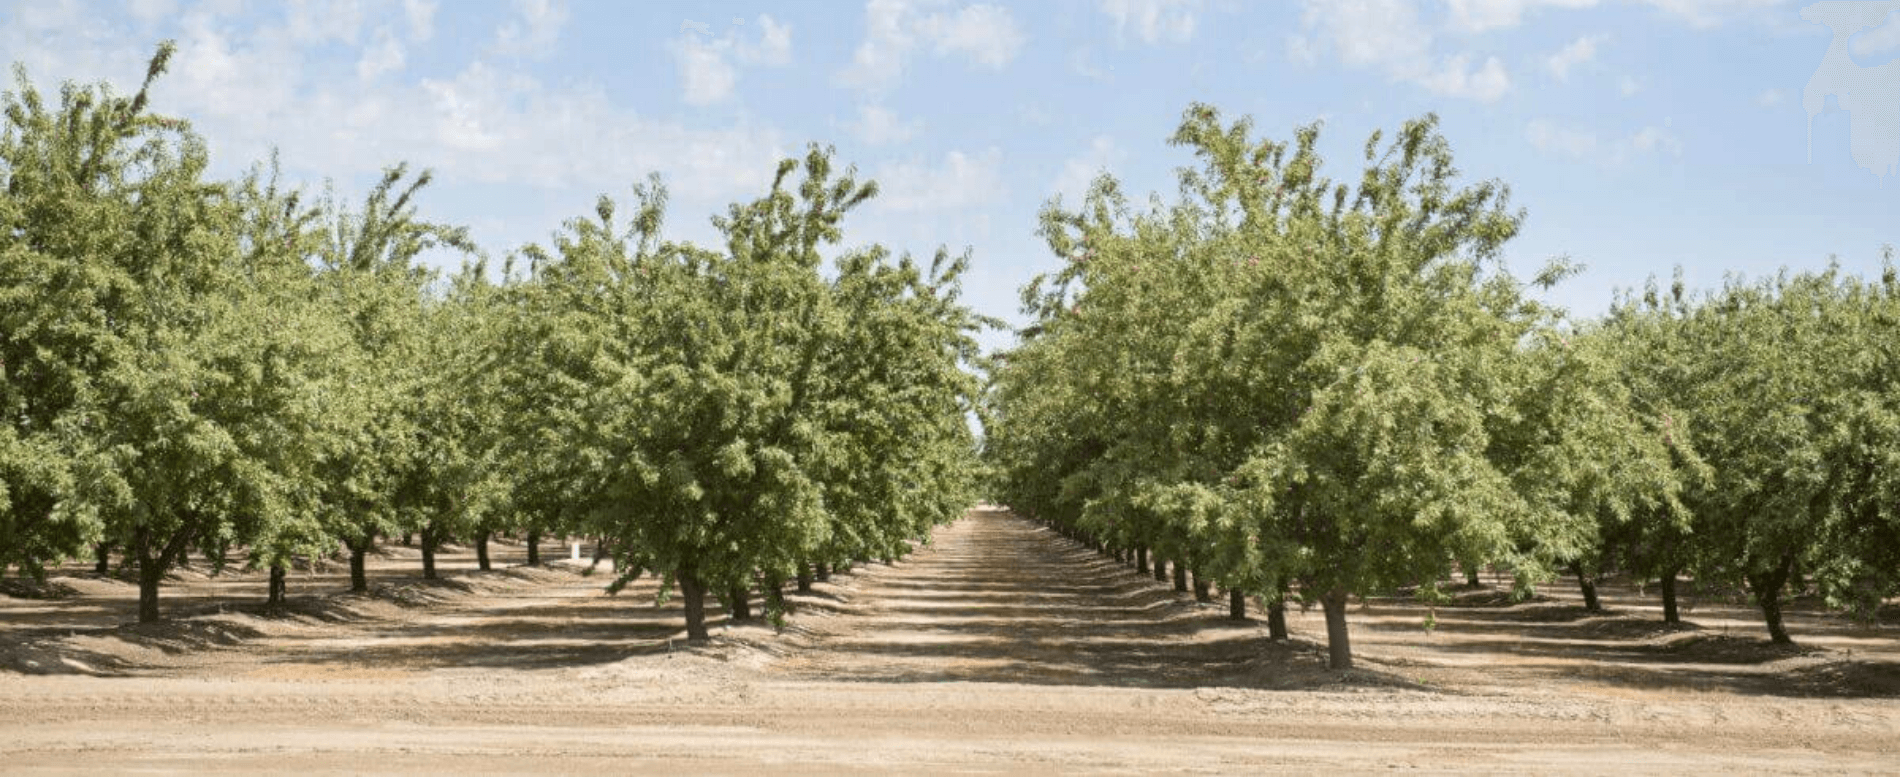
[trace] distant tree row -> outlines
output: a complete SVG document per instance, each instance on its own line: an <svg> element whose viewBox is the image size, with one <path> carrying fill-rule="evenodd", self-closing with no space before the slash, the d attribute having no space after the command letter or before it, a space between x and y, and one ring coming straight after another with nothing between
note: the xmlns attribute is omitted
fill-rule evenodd
<svg viewBox="0 0 1900 777"><path fill-rule="evenodd" d="M190 547L220 565L235 548L270 575L269 600L281 603L292 560L348 551L354 590L366 590L365 557L382 538L419 537L426 577L443 542L474 541L485 569L488 538L503 531L601 537L619 563L615 590L644 571L663 576L662 596L683 593L690 636L705 637L703 599L709 590L743 614L749 588L761 586L772 609L780 586L859 559L892 558L973 502L980 467L967 417L980 398L973 331L990 324L957 301L966 259L939 254L927 266L875 246L847 252L825 273L819 247L842 241L841 219L877 190L834 168L826 148L781 164L769 193L714 220L726 242L716 250L659 239L666 195L657 178L639 187L626 224L612 199L567 224L549 247L528 247L493 275L464 230L420 219L414 199L430 178L392 167L358 208L282 186L273 164L232 182L210 177L206 144L185 121L152 112L147 97L174 50L162 45L136 95L68 84L51 105L19 71L0 142L0 563L34 574L75 555L121 551L140 576L140 620L158 619L160 582ZM419 259L447 249L471 259L445 279Z"/></svg>
<svg viewBox="0 0 1900 777"><path fill-rule="evenodd" d="M1451 575L1489 565L1513 571L1520 595L1564 572L1575 575L1595 608L1594 581L1609 568L1659 581L1669 620L1677 619L1676 580L1747 586L1776 641L1789 640L1779 613L1784 594L1813 588L1838 607L1871 608L1900 587L1900 295L1891 261L1878 284L1827 271L1689 295L1680 287L1619 301L1602 320L1575 322L1532 296L1575 271L1558 260L1526 282L1510 275L1498 257L1523 220L1498 181L1459 185L1449 145L1430 116L1366 142L1364 171L1345 184L1321 176L1317 126L1302 127L1290 142L1252 139L1249 120L1224 123L1210 106L1189 107L1172 143L1192 149L1200 164L1181 173L1179 202L1132 209L1113 177L1101 177L1078 209L1044 208L1041 233L1066 266L1024 288L1025 312L1033 318L1014 349L999 355L988 397L987 453L995 497L1106 552L1182 571L1267 601L1273 636L1285 637L1283 606L1290 598L1323 606L1332 667L1349 668L1348 597L1405 590L1442 602Z"/></svg>

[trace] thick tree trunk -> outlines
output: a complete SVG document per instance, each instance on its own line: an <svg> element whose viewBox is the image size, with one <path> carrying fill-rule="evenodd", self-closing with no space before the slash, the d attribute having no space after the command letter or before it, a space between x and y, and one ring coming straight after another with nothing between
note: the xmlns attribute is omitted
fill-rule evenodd
<svg viewBox="0 0 1900 777"><path fill-rule="evenodd" d="M1166 582L1169 580L1168 573L1168 562L1157 553L1152 557L1154 579L1158 582Z"/></svg>
<svg viewBox="0 0 1900 777"><path fill-rule="evenodd" d="M364 541L360 545L350 544L350 565L351 587L352 592L363 593L368 592L365 558L369 545L373 542L373 538Z"/></svg>
<svg viewBox="0 0 1900 777"><path fill-rule="evenodd" d="M1328 646L1328 668L1334 670L1346 670L1352 668L1352 659L1346 614L1346 609L1348 602L1348 592L1343 588L1334 588L1321 597L1327 626Z"/></svg>
<svg viewBox="0 0 1900 777"><path fill-rule="evenodd" d="M1117 547L1112 550L1112 556L1118 564L1127 564L1129 560L1125 548Z"/></svg>
<svg viewBox="0 0 1900 777"><path fill-rule="evenodd" d="M412 532L405 532L405 533L402 539L402 545L406 547L413 547L414 534L413 530Z"/></svg>
<svg viewBox="0 0 1900 777"><path fill-rule="evenodd" d="M820 561L814 564L814 573L816 581L829 581L830 577L830 568L827 562Z"/></svg>
<svg viewBox="0 0 1900 777"><path fill-rule="evenodd" d="M1661 577L1660 585L1663 602L1663 619L1665 623L1672 624L1680 623L1677 592L1677 570L1672 568L1664 571Z"/></svg>
<svg viewBox="0 0 1900 777"><path fill-rule="evenodd" d="M798 570L797 577L797 591L800 593L810 593L812 590L813 578L811 564L801 563Z"/></svg>
<svg viewBox="0 0 1900 777"><path fill-rule="evenodd" d="M484 531L476 537L476 545L478 568L482 571L491 571L491 565L489 553L490 532Z"/></svg>
<svg viewBox="0 0 1900 777"><path fill-rule="evenodd" d="M1186 567L1177 560L1174 564L1172 572L1173 580L1173 587L1175 592L1186 592L1189 590Z"/></svg>
<svg viewBox="0 0 1900 777"><path fill-rule="evenodd" d="M283 606L287 591L287 570L281 561L271 566L267 599L267 605L274 608Z"/></svg>
<svg viewBox="0 0 1900 777"><path fill-rule="evenodd" d="M441 541L438 533L432 526L423 530L421 538L422 544L421 550L422 554L424 580L437 580L437 574L435 560L436 552Z"/></svg>
<svg viewBox="0 0 1900 777"><path fill-rule="evenodd" d="M734 586L728 591L727 604L730 620L737 621L743 621L750 620L752 616L749 601L749 591L743 583Z"/></svg>
<svg viewBox="0 0 1900 777"><path fill-rule="evenodd" d="M1283 592L1280 598L1267 605L1269 636L1270 640L1276 642L1283 642L1289 640L1289 635L1286 617L1286 604Z"/></svg>
<svg viewBox="0 0 1900 777"><path fill-rule="evenodd" d="M1193 587L1195 598L1198 603L1209 603L1212 601L1211 582L1198 572L1194 572L1194 578Z"/></svg>
<svg viewBox="0 0 1900 777"><path fill-rule="evenodd" d="M154 559L140 558L140 567L139 623L153 623L160 619L159 601L160 585L165 571Z"/></svg>
<svg viewBox="0 0 1900 777"><path fill-rule="evenodd" d="M1748 576L1748 581L1757 599L1773 642L1779 644L1793 644L1792 640L1783 623L1781 604L1781 594L1793 567L1793 555L1784 556L1777 568L1761 574Z"/></svg>
<svg viewBox="0 0 1900 777"><path fill-rule="evenodd" d="M1577 579L1584 599L1586 611L1598 612L1602 610L1594 579L1586 573L1581 564L1572 563L1570 569Z"/></svg>
<svg viewBox="0 0 1900 777"><path fill-rule="evenodd" d="M536 528L530 530L527 535L527 564L531 566L539 565L540 561L538 547L540 539L540 530Z"/></svg>
<svg viewBox="0 0 1900 777"><path fill-rule="evenodd" d="M1482 586L1477 566L1475 564L1465 568L1466 583L1469 588L1478 588Z"/></svg>
<svg viewBox="0 0 1900 777"><path fill-rule="evenodd" d="M688 640L704 640L709 638L709 633L706 627L704 602L705 590L691 567L683 567L678 572L677 577L684 606L688 636Z"/></svg>
<svg viewBox="0 0 1900 777"><path fill-rule="evenodd" d="M101 576L110 574L110 555L111 547L110 543L105 543L101 542L95 547L96 558L95 573Z"/></svg>
<svg viewBox="0 0 1900 777"><path fill-rule="evenodd" d="M1138 574L1146 574L1150 572L1147 547L1138 547L1135 552L1136 558L1136 570Z"/></svg>
<svg viewBox="0 0 1900 777"><path fill-rule="evenodd" d="M1246 620L1246 596L1241 590L1229 588L1228 592L1229 600L1229 618L1233 620Z"/></svg>

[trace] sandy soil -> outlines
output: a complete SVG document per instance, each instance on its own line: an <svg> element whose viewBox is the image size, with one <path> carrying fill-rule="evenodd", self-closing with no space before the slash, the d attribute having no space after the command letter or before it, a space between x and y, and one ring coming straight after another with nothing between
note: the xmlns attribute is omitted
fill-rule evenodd
<svg viewBox="0 0 1900 777"><path fill-rule="evenodd" d="M715 619L710 645L686 647L677 602L655 607L650 578L611 598L581 562L474 572L472 554L456 550L440 560L450 579L424 584L413 550L392 547L373 564L374 596L348 596L341 567L292 574L290 614L263 614L261 575L181 573L166 590L167 624L129 627L137 589L71 569L44 588L12 585L0 597L0 769L9 772L189 771L825 773L856 772L1258 772L1410 769L1497 772L1900 772L1900 630L1890 621L1869 629L1809 610L1789 618L1800 649L1766 646L1754 613L1733 603L1698 601L1687 628L1663 629L1653 600L1612 585L1606 614L1587 614L1559 589L1548 600L1511 605L1476 591L1467 606L1437 608L1434 631L1417 603L1375 599L1351 613L1361 668L1344 675L1323 670L1319 611L1291 613L1292 643L1271 644L1261 623L1226 621L1224 606L1205 605L1001 511L976 510L897 565L867 564L797 597L787 630ZM500 545L497 563L520 564L520 547Z"/></svg>

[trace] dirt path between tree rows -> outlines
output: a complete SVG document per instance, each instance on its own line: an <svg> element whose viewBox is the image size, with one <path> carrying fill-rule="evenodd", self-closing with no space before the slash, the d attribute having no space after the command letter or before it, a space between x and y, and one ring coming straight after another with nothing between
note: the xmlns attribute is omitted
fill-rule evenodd
<svg viewBox="0 0 1900 777"><path fill-rule="evenodd" d="M1504 772L1900 772L1900 701L1885 683L1897 648L1895 629L1827 631L1824 617L1796 623L1829 647L1789 655L1736 652L1747 639L1714 634L1747 613L1703 606L1696 633L1657 631L1633 598L1609 616L1579 616L1560 602L1438 611L1439 629L1424 634L1417 605L1376 601L1352 613L1363 668L1343 677L1322 669L1319 613L1292 612L1293 643L1272 645L1259 623L1243 623L1000 510L975 510L900 563L865 565L797 597L788 630L714 620L712 645L683 647L677 601L656 608L650 579L613 598L576 563L458 575L441 584L389 584L378 597L313 596L290 618L264 618L225 603L223 590L203 592L174 624L116 629L127 593L92 579L71 599L1 599L0 770L11 772L190 771L824 773L857 772L1303 772L1399 768Z"/></svg>

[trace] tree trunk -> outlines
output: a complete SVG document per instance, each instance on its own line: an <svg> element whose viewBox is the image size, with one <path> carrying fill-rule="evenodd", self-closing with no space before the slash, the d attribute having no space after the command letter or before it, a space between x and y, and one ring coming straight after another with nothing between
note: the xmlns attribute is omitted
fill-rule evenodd
<svg viewBox="0 0 1900 777"><path fill-rule="evenodd" d="M480 533L476 539L476 547L478 563L478 568L482 571L491 571L491 562L489 554L489 548L490 532L485 531Z"/></svg>
<svg viewBox="0 0 1900 777"><path fill-rule="evenodd" d="M365 563L365 555L373 538L363 541L360 545L350 544L350 565L351 587L352 592L364 593L368 591Z"/></svg>
<svg viewBox="0 0 1900 777"><path fill-rule="evenodd" d="M592 565L597 566L607 555L607 543L605 537L596 537L594 551L592 555Z"/></svg>
<svg viewBox="0 0 1900 777"><path fill-rule="evenodd" d="M1286 603L1283 597L1267 605L1269 636L1270 640L1276 642L1286 642L1289 638L1288 628L1286 618Z"/></svg>
<svg viewBox="0 0 1900 777"><path fill-rule="evenodd" d="M271 566L267 599L267 605L273 608L280 607L284 604L287 590L287 570L281 561Z"/></svg>
<svg viewBox="0 0 1900 777"><path fill-rule="evenodd" d="M422 554L424 580L437 580L435 557L441 538L432 525L423 530L421 538L422 544L421 550Z"/></svg>
<svg viewBox="0 0 1900 777"><path fill-rule="evenodd" d="M748 597L749 593L747 587L743 584L733 585L729 591L727 599L727 607L731 621L743 621L750 620L752 616Z"/></svg>
<svg viewBox="0 0 1900 777"><path fill-rule="evenodd" d="M710 637L705 624L704 589L691 566L683 566L677 574L685 612L688 636L688 640L705 640Z"/></svg>
<svg viewBox="0 0 1900 777"><path fill-rule="evenodd" d="M1136 550L1136 570L1138 574L1146 574L1150 571L1148 563L1148 552L1146 547L1138 547Z"/></svg>
<svg viewBox="0 0 1900 777"><path fill-rule="evenodd" d="M1474 589L1482 586L1477 565L1473 564L1465 569L1466 582L1467 586Z"/></svg>
<svg viewBox="0 0 1900 777"><path fill-rule="evenodd" d="M1275 594L1275 600L1267 606L1269 633L1270 640L1282 642L1289 639L1289 635L1286 620L1286 601L1290 588L1289 581L1283 577L1276 581Z"/></svg>
<svg viewBox="0 0 1900 777"><path fill-rule="evenodd" d="M1194 575L1193 589L1197 603L1209 603L1212 601L1211 582L1205 578L1197 571Z"/></svg>
<svg viewBox="0 0 1900 777"><path fill-rule="evenodd" d="M1346 670L1352 668L1352 658L1346 616L1348 593L1344 588L1334 588L1321 597L1327 626L1328 646L1328 668L1334 670Z"/></svg>
<svg viewBox="0 0 1900 777"><path fill-rule="evenodd" d="M413 531L405 533L402 539L402 545L406 547L413 547L414 533Z"/></svg>
<svg viewBox="0 0 1900 777"><path fill-rule="evenodd" d="M1229 588L1228 592L1229 598L1229 618L1233 620L1246 620L1246 600L1245 595L1241 590Z"/></svg>
<svg viewBox="0 0 1900 777"><path fill-rule="evenodd" d="M1577 578L1584 600L1586 610L1592 612L1600 612L1602 609L1596 588L1594 579L1587 574L1580 563L1573 563L1569 568Z"/></svg>
<svg viewBox="0 0 1900 777"><path fill-rule="evenodd" d="M160 618L159 601L160 585L165 571L154 559L140 558L140 567L139 623L143 624L157 622Z"/></svg>
<svg viewBox="0 0 1900 777"><path fill-rule="evenodd" d="M1748 581L1757 599L1773 642L1777 644L1793 644L1783 622L1781 607L1781 593L1793 567L1793 554L1784 556L1777 568L1764 573L1748 575Z"/></svg>
<svg viewBox="0 0 1900 777"><path fill-rule="evenodd" d="M797 591L800 593L810 593L812 590L813 578L811 565L806 563L800 563L797 575Z"/></svg>
<svg viewBox="0 0 1900 777"><path fill-rule="evenodd" d="M110 543L101 542L95 547L96 557L95 573L101 576L107 576L110 572L110 557L111 547Z"/></svg>
<svg viewBox="0 0 1900 777"><path fill-rule="evenodd" d="M1168 562L1157 553L1152 557L1154 579L1158 582L1168 582Z"/></svg>
<svg viewBox="0 0 1900 777"><path fill-rule="evenodd" d="M1174 564L1172 573L1173 577L1173 587L1175 592L1186 592L1189 590L1186 567L1177 560Z"/></svg>
<svg viewBox="0 0 1900 777"><path fill-rule="evenodd" d="M540 563L538 548L540 537L540 531L537 527L528 531L527 538L527 565L534 566Z"/></svg>
<svg viewBox="0 0 1900 777"><path fill-rule="evenodd" d="M1677 593L1677 570L1673 568L1664 571L1661 577L1660 585L1663 602L1663 618L1665 623L1672 624L1680 624Z"/></svg>
<svg viewBox="0 0 1900 777"><path fill-rule="evenodd" d="M820 561L814 564L814 571L815 579L819 581L829 581L830 577L830 568L827 562Z"/></svg>

